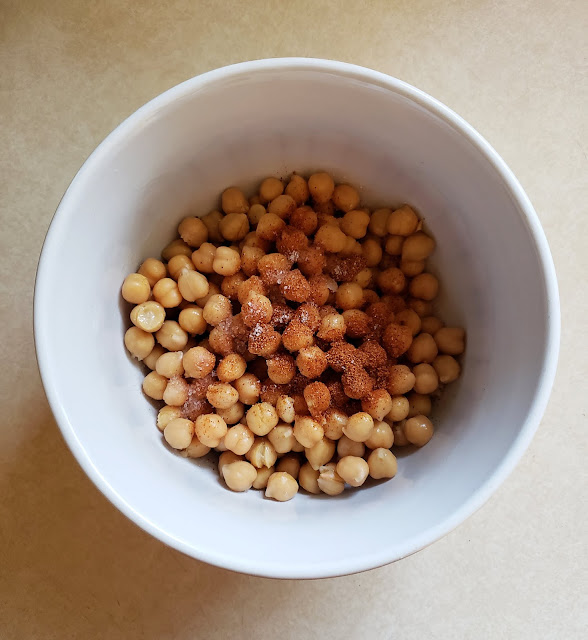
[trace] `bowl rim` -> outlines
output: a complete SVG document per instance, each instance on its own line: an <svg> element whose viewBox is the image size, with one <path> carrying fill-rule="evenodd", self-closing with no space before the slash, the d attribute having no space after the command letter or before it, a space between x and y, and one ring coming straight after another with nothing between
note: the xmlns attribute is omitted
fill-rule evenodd
<svg viewBox="0 0 588 640"><path fill-rule="evenodd" d="M313 58L292 57L263 59L233 64L209 71L182 82L149 101L124 120L101 142L86 160L69 185L57 208L46 234L37 268L34 297L34 334L38 366L49 405L65 440L81 467L96 486L119 510L138 526L166 544L196 559L227 569L253 575L274 578L325 578L351 574L383 566L415 553L446 535L479 509L510 474L531 442L546 408L556 372L559 350L561 320L557 279L554 265L546 237L534 208L519 182L501 157L485 139L461 117L438 100L404 81L368 68L338 61ZM229 553L198 549L173 536L138 512L105 479L84 448L69 420L55 384L49 374L48 354L45 345L51 337L45 334L40 311L48 284L46 267L54 247L73 212L69 205L80 182L119 141L151 119L155 114L205 86L259 72L276 70L287 71L311 70L369 83L407 98L441 119L468 140L494 169L521 211L536 247L546 292L548 310L545 357L534 395L525 420L507 454L483 485L445 519L401 545L396 545L386 553L366 554L358 559L343 558L324 564L309 563L296 566L252 563Z"/></svg>

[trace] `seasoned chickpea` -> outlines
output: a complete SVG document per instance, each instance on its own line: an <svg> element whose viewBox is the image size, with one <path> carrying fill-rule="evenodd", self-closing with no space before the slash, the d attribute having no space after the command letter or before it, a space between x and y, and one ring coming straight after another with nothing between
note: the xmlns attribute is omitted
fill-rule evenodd
<svg viewBox="0 0 588 640"><path fill-rule="evenodd" d="M183 362L182 364L184 352L180 351L163 353L157 360L155 369L157 373L167 378L171 378L175 376L183 375L184 371Z"/></svg>
<svg viewBox="0 0 588 640"><path fill-rule="evenodd" d="M245 325L249 327L254 327L258 324L266 324L270 322L273 314L273 307L271 301L264 295L255 291L251 291L242 305L241 312L242 319Z"/></svg>
<svg viewBox="0 0 588 640"><path fill-rule="evenodd" d="M223 191L221 198L221 205L225 214L236 213L246 213L249 209L249 203L241 190L235 187L229 187Z"/></svg>
<svg viewBox="0 0 588 640"><path fill-rule="evenodd" d="M195 459L200 458L208 454L211 449L207 446L201 443L195 435L194 435L191 442L186 449L182 452L185 457Z"/></svg>
<svg viewBox="0 0 588 640"><path fill-rule="evenodd" d="M436 357L438 353L437 345L434 339L430 334L425 333L421 333L415 337L407 352L408 359L414 363L431 363Z"/></svg>
<svg viewBox="0 0 588 640"><path fill-rule="evenodd" d="M248 216L244 213L229 213L219 222L219 230L224 239L233 242L237 242L245 237L249 231L249 221Z"/></svg>
<svg viewBox="0 0 588 640"><path fill-rule="evenodd" d="M439 355L433 360L433 365L441 383L446 384L453 382L460 376L460 364L450 355Z"/></svg>
<svg viewBox="0 0 588 640"><path fill-rule="evenodd" d="M261 217L257 225L256 233L261 238L273 242L280 236L281 232L285 229L286 225L285 221L275 213L269 212Z"/></svg>
<svg viewBox="0 0 588 640"><path fill-rule="evenodd" d="M434 338L439 350L444 354L455 356L456 355L460 355L465 349L465 332L463 328L446 327L442 327L435 333Z"/></svg>
<svg viewBox="0 0 588 640"><path fill-rule="evenodd" d="M434 432L434 428L432 423L425 415L417 415L406 420L403 429L405 435L408 441L416 446L421 447L428 443L433 436Z"/></svg>
<svg viewBox="0 0 588 640"><path fill-rule="evenodd" d="M271 442L266 438L262 437L255 439L254 443L247 453L245 454L247 459L257 468L268 467L273 467L277 459L277 454Z"/></svg>
<svg viewBox="0 0 588 640"><path fill-rule="evenodd" d="M301 175L293 174L290 178L289 182L285 189L286 194L293 198L297 205L301 206L309 199L310 195L309 189L306 181Z"/></svg>
<svg viewBox="0 0 588 640"><path fill-rule="evenodd" d="M317 333L318 337L329 342L335 342L343 339L346 329L345 319L343 315L334 313L326 315L322 318L320 327Z"/></svg>
<svg viewBox="0 0 588 640"><path fill-rule="evenodd" d="M397 422L405 419L409 412L409 401L406 396L402 395L396 395L392 397L392 407L386 417L389 421L393 422Z"/></svg>
<svg viewBox="0 0 588 640"><path fill-rule="evenodd" d="M200 247L208 238L208 229L204 222L200 218L192 217L185 217L180 223L178 227L178 233L184 242L191 247Z"/></svg>
<svg viewBox="0 0 588 640"><path fill-rule="evenodd" d="M178 254L180 255L173 256L168 263L167 268L170 275L174 280L178 281L180 275L186 271L194 271L195 269L194 265L191 259L187 256L183 254Z"/></svg>
<svg viewBox="0 0 588 640"><path fill-rule="evenodd" d="M253 405L258 401L261 390L261 384L259 379L252 373L246 373L234 382L234 386L238 392L240 401L246 405Z"/></svg>
<svg viewBox="0 0 588 640"><path fill-rule="evenodd" d="M187 401L189 392L189 387L184 378L180 376L176 376L168 381L162 398L167 405L174 406L182 406Z"/></svg>
<svg viewBox="0 0 588 640"><path fill-rule="evenodd" d="M398 358L409 350L413 342L412 331L406 326L394 323L389 323L385 329L382 338L383 345L390 356L394 358Z"/></svg>
<svg viewBox="0 0 588 640"><path fill-rule="evenodd" d="M145 302L148 300L151 293L151 289L149 281L145 276L139 273L132 273L125 278L122 287L122 296L126 301L137 305Z"/></svg>
<svg viewBox="0 0 588 640"><path fill-rule="evenodd" d="M182 418L175 418L168 423L164 429L163 433L166 441L172 448L179 449L185 449L190 445L194 432L194 424L192 421Z"/></svg>
<svg viewBox="0 0 588 640"><path fill-rule="evenodd" d="M431 413L432 405L431 399L429 395L425 395L413 392L406 397L409 403L409 411L406 417L410 418L419 415L428 415Z"/></svg>
<svg viewBox="0 0 588 640"><path fill-rule="evenodd" d="M259 191L260 203L265 204L273 200L284 193L284 184L278 178L270 177L263 180L260 186Z"/></svg>
<svg viewBox="0 0 588 640"><path fill-rule="evenodd" d="M307 378L313 379L319 377L327 368L328 364L326 355L319 347L313 346L301 348L296 358L296 365L300 373Z"/></svg>
<svg viewBox="0 0 588 640"><path fill-rule="evenodd" d="M384 389L377 389L364 396L361 400L361 404L363 411L368 413L375 421L380 421L392 410L393 404L390 394Z"/></svg>
<svg viewBox="0 0 588 640"><path fill-rule="evenodd" d="M282 341L283 345L288 351L293 352L298 351L311 346L314 342L313 330L304 325L299 321L294 319L287 326L282 335Z"/></svg>
<svg viewBox="0 0 588 640"><path fill-rule="evenodd" d="M216 246L210 243L203 243L197 250L192 253L191 259L193 264L198 271L202 273L214 273L213 264L217 249Z"/></svg>
<svg viewBox="0 0 588 640"><path fill-rule="evenodd" d="M308 463L316 470L330 461L334 456L336 448L336 442L324 437L311 447L305 447L305 453Z"/></svg>
<svg viewBox="0 0 588 640"><path fill-rule="evenodd" d="M355 283L352 282L348 283L344 283L339 286L335 294L337 306L343 310L356 309L362 306L363 302L363 291L362 287Z"/></svg>
<svg viewBox="0 0 588 640"><path fill-rule="evenodd" d="M374 238L367 238L362 244L362 253L366 261L367 267L376 267L380 263L383 254L380 242Z"/></svg>
<svg viewBox="0 0 588 640"><path fill-rule="evenodd" d="M226 424L222 418L215 414L206 414L198 416L194 425L195 432L200 442L207 446L213 448L218 446L222 438L226 436L228 429Z"/></svg>
<svg viewBox="0 0 588 640"><path fill-rule="evenodd" d="M393 256L400 256L402 252L402 248L404 241L404 236L396 235L390 235L386 240L385 249L386 253Z"/></svg>
<svg viewBox="0 0 588 640"><path fill-rule="evenodd" d="M382 208L374 211L370 217L369 230L370 232L379 237L384 237L388 233L387 228L388 220L392 212L390 208Z"/></svg>
<svg viewBox="0 0 588 640"><path fill-rule="evenodd" d="M359 193L353 186L346 184L340 184L335 187L332 195L332 199L337 209L347 212L357 209L360 199ZM366 223L366 227L369 222L369 218Z"/></svg>
<svg viewBox="0 0 588 640"><path fill-rule="evenodd" d="M298 484L294 478L288 473L279 471L274 473L269 477L265 494L266 498L272 498L281 502L287 501L293 498L298 491Z"/></svg>
<svg viewBox="0 0 588 640"><path fill-rule="evenodd" d="M369 474L369 468L368 464L363 458L354 456L345 456L339 460L336 466L336 472L349 486L357 487L361 486L365 481Z"/></svg>
<svg viewBox="0 0 588 640"><path fill-rule="evenodd" d="M181 417L181 411L180 407L174 406L168 406L166 405L159 410L157 418L157 426L159 430L163 432L167 424L173 420Z"/></svg>
<svg viewBox="0 0 588 640"><path fill-rule="evenodd" d="M172 308L178 306L182 301L182 297L177 284L172 278L163 278L156 283L153 288L153 298L165 308Z"/></svg>
<svg viewBox="0 0 588 640"><path fill-rule="evenodd" d="M233 382L245 374L247 365L245 359L239 354L234 353L226 356L222 359L217 368L217 376L221 382Z"/></svg>
<svg viewBox="0 0 588 640"><path fill-rule="evenodd" d="M188 339L188 335L175 320L165 320L159 330L155 334L156 339L162 346L170 351L177 351L181 350L186 346Z"/></svg>
<svg viewBox="0 0 588 640"><path fill-rule="evenodd" d="M407 205L405 205L392 212L387 221L387 230L390 235L409 236L415 232L419 222L418 217L412 208Z"/></svg>
<svg viewBox="0 0 588 640"><path fill-rule="evenodd" d="M154 258L148 258L143 262L138 270L139 274L147 278L150 287L152 287L160 280L166 276L167 272L166 266L161 261Z"/></svg>
<svg viewBox="0 0 588 640"><path fill-rule="evenodd" d="M233 275L239 271L241 266L241 260L239 254L234 248L221 246L217 248L213 261L213 271L218 274L224 276L228 276Z"/></svg>
<svg viewBox="0 0 588 640"><path fill-rule="evenodd" d="M311 175L308 181L308 186L310 194L315 202L322 203L331 199L335 188L334 182L332 178L328 173L321 172Z"/></svg>
<svg viewBox="0 0 588 640"><path fill-rule="evenodd" d="M298 477L301 465L299 457L295 454L288 454L280 458L275 468L277 472L285 472L291 475L295 479L299 478Z"/></svg>
<svg viewBox="0 0 588 640"><path fill-rule="evenodd" d="M436 277L429 273L422 273L413 278L410 284L409 289L410 295L417 298L429 301L434 299L437 296L439 288L439 282Z"/></svg>
<svg viewBox="0 0 588 640"><path fill-rule="evenodd" d="M341 222L341 230L349 236L356 239L362 238L366 235L370 219L370 214L363 210L351 210L346 213Z"/></svg>
<svg viewBox="0 0 588 640"><path fill-rule="evenodd" d="M389 375L388 390L391 395L398 395L405 394L414 388L415 377L411 370L405 365L392 365L389 370Z"/></svg>
<svg viewBox="0 0 588 640"><path fill-rule="evenodd" d="M336 463L330 462L323 466L319 470L319 476L317 480L318 486L322 492L332 496L338 495L343 492L345 485L344 481L336 470Z"/></svg>
<svg viewBox="0 0 588 640"><path fill-rule="evenodd" d="M315 235L315 244L321 247L326 251L332 253L339 253L345 248L347 237L345 233L336 226L330 225L324 225L318 229Z"/></svg>
<svg viewBox="0 0 588 640"><path fill-rule="evenodd" d="M320 489L318 483L318 479L320 474L319 470L314 470L308 462L301 466L298 476L299 485L306 491L312 494L320 494Z"/></svg>
<svg viewBox="0 0 588 640"><path fill-rule="evenodd" d="M234 387L227 383L218 382L210 384L207 390L206 395L208 401L213 407L221 409L227 409L234 405L238 400L238 393Z"/></svg>
<svg viewBox="0 0 588 640"><path fill-rule="evenodd" d="M276 354L276 355L267 360L268 374L269 378L276 384L286 384L292 381L296 373L296 363L293 357L288 354Z"/></svg>
<svg viewBox="0 0 588 640"><path fill-rule="evenodd" d="M216 356L207 349L201 346L197 346L190 349L184 354L183 363L186 377L198 379L204 378L213 372L216 362Z"/></svg>
<svg viewBox="0 0 588 640"><path fill-rule="evenodd" d="M163 399L163 395L168 382L167 378L154 371L147 374L142 383L143 392L148 396L156 400L160 400Z"/></svg>
<svg viewBox="0 0 588 640"><path fill-rule="evenodd" d="M292 197L285 195L280 195L271 201L268 206L268 212L277 215L283 220L288 219L297 207L296 203Z"/></svg>
<svg viewBox="0 0 588 640"><path fill-rule="evenodd" d="M424 260L432 254L435 248L435 241L429 236L422 232L418 232L407 237L403 244L402 251L402 260L407 261L417 261Z"/></svg>
<svg viewBox="0 0 588 640"><path fill-rule="evenodd" d="M203 315L203 309L196 305L188 305L179 313L178 322L181 328L188 333L198 335L203 334L207 328L207 323Z"/></svg>
<svg viewBox="0 0 588 640"><path fill-rule="evenodd" d="M278 423L279 419L275 409L269 402L262 402L253 405L247 412L246 416L247 424L253 433L259 436L266 436Z"/></svg>
<svg viewBox="0 0 588 640"><path fill-rule="evenodd" d="M139 360L142 360L148 356L154 348L155 340L152 334L134 326L125 331L124 342L127 349L131 354L131 355Z"/></svg>
<svg viewBox="0 0 588 640"><path fill-rule="evenodd" d="M433 366L427 363L417 364L413 369L415 377L415 383L414 388L417 393L424 394L429 394L434 392L438 388L439 382L438 376Z"/></svg>
<svg viewBox="0 0 588 640"><path fill-rule="evenodd" d="M232 308L231 301L225 296L221 294L215 294L208 299L203 309L203 316L208 324L215 326L232 316Z"/></svg>
<svg viewBox="0 0 588 640"><path fill-rule="evenodd" d="M251 488L257 476L257 471L253 465L243 460L233 462L223 465L222 470L222 475L225 482L230 489L237 492L241 492L246 491Z"/></svg>
<svg viewBox="0 0 588 640"><path fill-rule="evenodd" d="M322 439L324 435L324 430L320 423L308 416L297 416L294 425L294 435L297 441L305 448L310 448Z"/></svg>
<svg viewBox="0 0 588 640"><path fill-rule="evenodd" d="M395 323L408 327L411 331L413 337L417 335L421 330L421 319L415 311L411 309L404 309L398 312L395 317Z"/></svg>
<svg viewBox="0 0 588 640"><path fill-rule="evenodd" d="M175 256L182 254L187 256L191 256L192 250L182 239L176 239L166 246L163 250L161 254L164 260L168 261Z"/></svg>
<svg viewBox="0 0 588 640"><path fill-rule="evenodd" d="M224 444L227 450L231 451L238 455L245 455L249 450L253 444L255 439L254 435L246 425L241 424L237 424L230 428L229 428L224 438Z"/></svg>
<svg viewBox="0 0 588 640"><path fill-rule="evenodd" d="M147 301L134 307L130 314L130 318L134 325L143 330L152 333L158 331L162 326L165 320L166 315L165 310L162 305L154 301Z"/></svg>
<svg viewBox="0 0 588 640"><path fill-rule="evenodd" d="M398 467L396 458L389 449L383 448L377 448L371 452L367 459L367 463L369 467L369 474L373 479L392 478L396 475Z"/></svg>
<svg viewBox="0 0 588 640"><path fill-rule="evenodd" d="M369 438L374 426L374 421L371 415L365 412L358 412L349 417L347 423L343 428L343 432L347 437L356 442L364 442Z"/></svg>
<svg viewBox="0 0 588 640"><path fill-rule="evenodd" d="M277 400L276 405L276 410L280 419L281 420L286 423L290 423L294 422L296 416L295 413L294 399L289 396L285 395L280 395Z"/></svg>

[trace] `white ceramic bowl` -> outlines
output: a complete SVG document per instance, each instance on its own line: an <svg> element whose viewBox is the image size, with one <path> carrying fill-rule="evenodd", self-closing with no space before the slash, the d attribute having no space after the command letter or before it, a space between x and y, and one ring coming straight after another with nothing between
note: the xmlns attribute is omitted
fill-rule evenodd
<svg viewBox="0 0 588 640"><path fill-rule="evenodd" d="M381 73L337 62L303 59L255 61L219 69L187 81L151 101L122 123L85 162L64 196L47 235L38 270L35 297L35 332L39 365L49 401L64 436L80 464L101 491L130 519L159 539L189 555L226 568L264 576L296 578L335 576L377 567L413 553L444 535L475 511L507 476L529 443L545 408L555 371L559 340L559 311L556 279L550 253L536 214L518 182L496 152L460 117L423 92ZM186 460L165 447L154 423L156 411L141 393L141 368L127 356L122 342L126 322L119 299L121 282L146 256L155 255L174 234L178 220L188 213L204 214L216 205L219 192L228 185L252 186L265 176L324 168L362 188L364 201L373 204L410 202L423 214L439 245L432 263L443 278L442 310L448 322L467 327L468 342L462 377L443 398L436 415L436 435L428 446L400 460L396 479L334 498L303 495L283 504L264 499L259 491L237 494L224 489L210 463Z"/></svg>

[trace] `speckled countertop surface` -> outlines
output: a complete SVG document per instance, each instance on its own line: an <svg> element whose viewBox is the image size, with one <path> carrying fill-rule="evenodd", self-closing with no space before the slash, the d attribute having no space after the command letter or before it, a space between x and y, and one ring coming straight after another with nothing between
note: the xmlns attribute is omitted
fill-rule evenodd
<svg viewBox="0 0 588 640"><path fill-rule="evenodd" d="M588 4L583 0L540 0L386 1L252 0L245 2L171 0L167 2L0 0L0 305L2 336L0 447L0 638L65 638L387 638L584 638L588 627L588 444L587 395L588 149ZM396 564L355 576L309 582L277 581L234 574L188 559L142 532L107 502L81 471L63 441L47 405L36 367L32 331L32 296L37 259L54 210L73 175L101 139L137 107L178 82L209 69L242 60L293 55L333 58L368 66L406 80L442 100L477 128L504 157L533 201L551 244L561 289L563 330L559 371L545 418L528 452L506 483L479 512L440 542Z"/></svg>

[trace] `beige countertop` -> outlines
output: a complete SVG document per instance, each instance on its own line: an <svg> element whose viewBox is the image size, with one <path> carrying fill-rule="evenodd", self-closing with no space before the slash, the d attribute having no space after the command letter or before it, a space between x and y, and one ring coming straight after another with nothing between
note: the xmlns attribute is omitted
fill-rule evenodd
<svg viewBox="0 0 588 640"><path fill-rule="evenodd" d="M52 0L0 0L0 226L2 360L0 394L0 638L405 638L585 638L588 626L588 432L587 409L588 134L588 5L585 0L508 0L325 2L311 0L228 2L171 0L167 2ZM104 136L144 102L181 81L209 69L242 60L291 55L333 58L368 66L406 80L443 101L473 124L504 157L533 201L551 244L561 289L563 331L558 375L548 408L535 440L514 473L479 512L440 542L396 564L355 576L310 582L278 581L238 575L194 561L156 541L121 515L88 480L65 445L47 405L36 367L32 330L32 304L35 269L45 233L58 202L77 169Z"/></svg>

